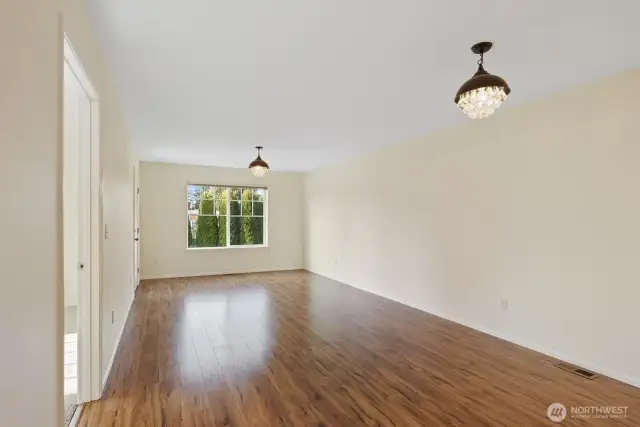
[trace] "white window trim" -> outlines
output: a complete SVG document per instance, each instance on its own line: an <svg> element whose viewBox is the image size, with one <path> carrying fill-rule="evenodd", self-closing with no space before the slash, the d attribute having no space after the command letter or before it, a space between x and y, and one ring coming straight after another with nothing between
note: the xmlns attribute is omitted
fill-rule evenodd
<svg viewBox="0 0 640 427"><path fill-rule="evenodd" d="M197 186L224 187L226 194L226 237L227 239L226 246L210 247L189 247L188 240L188 234L186 237L186 251L216 250L237 249L252 249L269 248L268 229L268 222L269 191L268 187L233 185L211 184L207 184L188 182L185 187L186 191L186 195L187 207L189 202L189 194L188 190L189 186ZM251 189L261 189L265 190L265 196L263 202L263 215L255 217L263 217L263 244L257 245L230 245L230 221L232 216L230 208L231 200L230 188ZM217 216L214 214L206 214L202 215L198 214L198 216ZM242 215L233 215L233 217L242 217ZM188 208L187 210L187 217L189 220ZM214 198L213 200L218 200ZM253 211L253 202L252 209Z"/></svg>
<svg viewBox="0 0 640 427"><path fill-rule="evenodd" d="M251 249L266 248L270 247L267 245L263 244L261 245L237 245L221 247L200 247L186 248L187 251L197 251L216 250L239 249Z"/></svg>

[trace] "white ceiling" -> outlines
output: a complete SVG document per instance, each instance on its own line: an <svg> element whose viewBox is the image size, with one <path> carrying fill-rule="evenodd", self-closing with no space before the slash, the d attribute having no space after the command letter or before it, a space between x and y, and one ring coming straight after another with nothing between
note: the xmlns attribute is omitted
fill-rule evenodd
<svg viewBox="0 0 640 427"><path fill-rule="evenodd" d="M633 0L602 1L584 0L396 0L87 0L93 21L116 84L137 153L142 160L244 167L255 157L254 145L265 145L264 157L275 170L307 170L466 120L452 101L459 86L475 72L477 57L468 50L473 43L484 40L494 41L494 49L485 56L485 69L506 78L513 91L503 108L640 65L640 24L640 2Z"/></svg>

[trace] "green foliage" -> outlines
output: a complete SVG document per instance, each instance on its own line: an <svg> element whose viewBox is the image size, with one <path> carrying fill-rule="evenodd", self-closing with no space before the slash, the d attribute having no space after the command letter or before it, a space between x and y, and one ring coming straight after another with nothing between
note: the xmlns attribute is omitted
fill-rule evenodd
<svg viewBox="0 0 640 427"><path fill-rule="evenodd" d="M199 216L196 222L196 247L217 247L219 239L218 218L214 216Z"/></svg>
<svg viewBox="0 0 640 427"><path fill-rule="evenodd" d="M251 228L253 239L254 239L253 244L263 244L264 233L263 231L264 219L261 217L251 217Z"/></svg>
<svg viewBox="0 0 640 427"><path fill-rule="evenodd" d="M228 190L224 187L190 186L188 190L188 209L193 210L197 209L198 215L195 226L195 230L188 229L188 241L189 247L218 247L227 245L227 233L229 233L229 244L234 245L248 245L263 244L264 226L263 212L264 190L256 191L250 189L232 188ZM230 210L228 212L227 197L232 198L229 202ZM229 222L229 230L227 230L227 218Z"/></svg>
<svg viewBox="0 0 640 427"><path fill-rule="evenodd" d="M230 217L230 245L239 245L243 244L242 241L242 217Z"/></svg>
<svg viewBox="0 0 640 427"><path fill-rule="evenodd" d="M207 190L205 186L201 186L189 185L188 188L188 209L191 210L196 209L199 201L203 192Z"/></svg>
<svg viewBox="0 0 640 427"><path fill-rule="evenodd" d="M224 197L226 200L226 188L224 187L214 187L213 190L213 195L215 199L221 199Z"/></svg>
<svg viewBox="0 0 640 427"><path fill-rule="evenodd" d="M226 246L227 242L227 227L226 218L227 212L226 197L226 189L222 188L220 189L223 190L219 193L218 206L219 215L218 218L218 240L219 246Z"/></svg>
<svg viewBox="0 0 640 427"><path fill-rule="evenodd" d="M251 214L252 216L252 197L250 189L244 189L242 195L242 233L243 239L242 244L249 245L254 244L254 238Z"/></svg>
<svg viewBox="0 0 640 427"><path fill-rule="evenodd" d="M196 247L215 247L220 246L219 241L219 231L218 216L201 216L203 215L197 217L196 226ZM204 199L200 201L199 212L201 214L215 214L215 202L211 199ZM202 197L212 196L211 191L202 192Z"/></svg>
<svg viewBox="0 0 640 427"><path fill-rule="evenodd" d="M192 234L191 224L189 218L187 219L188 231L187 229L188 237L188 247L193 247L195 242L194 241L193 232Z"/></svg>

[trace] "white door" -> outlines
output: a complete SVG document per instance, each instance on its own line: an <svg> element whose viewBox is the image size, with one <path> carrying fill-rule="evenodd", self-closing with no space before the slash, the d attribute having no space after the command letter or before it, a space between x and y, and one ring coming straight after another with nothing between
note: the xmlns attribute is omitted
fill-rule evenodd
<svg viewBox="0 0 640 427"><path fill-rule="evenodd" d="M133 235L134 248L133 252L134 256L133 264L134 268L133 275L133 281L134 291L135 293L140 280L140 239L139 216L139 169L134 166L133 171L133 199L134 203L133 222L134 226Z"/></svg>
<svg viewBox="0 0 640 427"><path fill-rule="evenodd" d="M64 260L65 343L65 356L69 356L65 362L65 396L75 395L78 402L88 389L87 378L83 378L83 356L89 351L87 339L83 339L89 331L84 330L81 321L91 304L87 290L90 285L90 218L91 129L91 101L66 61L64 67L64 100L63 121L64 133L63 166L63 226Z"/></svg>

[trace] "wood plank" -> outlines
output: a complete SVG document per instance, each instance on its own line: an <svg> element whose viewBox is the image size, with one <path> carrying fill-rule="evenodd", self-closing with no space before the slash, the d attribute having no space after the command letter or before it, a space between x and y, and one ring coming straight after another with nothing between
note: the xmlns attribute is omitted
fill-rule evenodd
<svg viewBox="0 0 640 427"><path fill-rule="evenodd" d="M268 427L285 426L523 426L552 425L545 415L548 405L554 402L587 406L628 406L627 419L565 419L563 426L640 426L640 390L603 376L591 381L554 367L555 359L428 314L305 271L298 271L142 281L130 313L103 399L86 405L79 426L204 426Z"/></svg>

